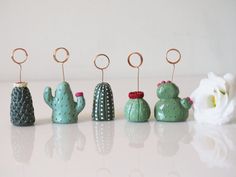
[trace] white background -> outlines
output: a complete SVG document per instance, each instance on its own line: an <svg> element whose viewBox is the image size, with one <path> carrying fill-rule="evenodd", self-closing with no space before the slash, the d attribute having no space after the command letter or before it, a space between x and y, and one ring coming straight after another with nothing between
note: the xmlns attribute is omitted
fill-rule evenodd
<svg viewBox="0 0 236 177"><path fill-rule="evenodd" d="M61 46L68 48L71 54L70 61L65 65L66 75L67 79L98 79L100 73L94 66L92 62L93 57L99 53L105 53L111 58L111 64L106 73L106 77L110 79L116 78L135 77L135 71L130 68L127 63L127 57L129 53L136 50L141 52L144 57L144 63L141 72L142 77L170 76L172 67L165 62L165 53L168 48L174 47L179 49L183 56L181 63L177 65L176 75L204 75L209 71L213 71L219 74L230 72L235 74L236 60L236 0L131 0L37 0L0 0L0 54L1 60L0 71L0 81L12 81L18 80L18 69L17 65L13 64L10 58L12 50L17 47L21 47L26 48L29 54L29 61L23 65L23 76L24 80L61 80L61 75L60 66L53 61L52 54L54 49Z"/></svg>

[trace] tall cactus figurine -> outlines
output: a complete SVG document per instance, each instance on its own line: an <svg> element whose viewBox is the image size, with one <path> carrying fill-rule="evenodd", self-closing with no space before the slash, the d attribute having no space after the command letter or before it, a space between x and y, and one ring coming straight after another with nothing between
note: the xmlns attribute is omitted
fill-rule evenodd
<svg viewBox="0 0 236 177"><path fill-rule="evenodd" d="M101 82L95 87L93 103L93 107L92 116L93 120L102 121L106 121L113 120L115 116L114 110L114 106L113 97L111 86L107 83L105 82Z"/></svg>
<svg viewBox="0 0 236 177"><path fill-rule="evenodd" d="M11 118L11 122L16 126L28 126L33 125L35 121L34 110L32 99L31 95L26 82L21 82L19 83L15 83L12 91L11 98L10 114Z"/></svg>
<svg viewBox="0 0 236 177"><path fill-rule="evenodd" d="M18 64L20 68L19 80L20 81L15 83L11 95L10 115L12 124L16 126L30 126L34 124L35 120L34 110L33 103L30 91L27 86L27 82L22 81L21 75L22 69L22 64L26 62L28 58L28 54L26 50L22 48L17 48L13 50L11 58L14 63ZM18 61L15 57L15 53L17 52L20 51L24 53L25 54L25 58Z"/></svg>
<svg viewBox="0 0 236 177"><path fill-rule="evenodd" d="M53 123L67 124L70 123L76 123L78 119L78 114L82 111L85 106L85 100L83 96L83 92L76 92L77 102L74 102L73 95L70 87L68 83L64 81L58 85L55 93L55 97L52 96L52 92L50 87L46 87L44 93L44 99L45 101L49 106L52 110L52 119Z"/></svg>
<svg viewBox="0 0 236 177"><path fill-rule="evenodd" d="M94 94L93 105L92 115L92 119L96 121L109 121L114 119L115 117L114 106L113 95L111 87L108 82L104 82L104 69L105 69L109 66L110 62L110 60L108 56L104 54L98 54L94 59L94 64L96 68L102 71L102 82L98 84L95 88ZM96 61L98 57L105 57L107 60L107 65L103 67L99 67L96 62Z"/></svg>

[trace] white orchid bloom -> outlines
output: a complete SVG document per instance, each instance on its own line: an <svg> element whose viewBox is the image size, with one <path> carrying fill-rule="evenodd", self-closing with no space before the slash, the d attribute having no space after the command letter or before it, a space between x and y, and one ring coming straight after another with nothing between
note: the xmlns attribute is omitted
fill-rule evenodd
<svg viewBox="0 0 236 177"><path fill-rule="evenodd" d="M236 82L235 77L231 74L226 74L222 77L217 76L213 73L209 73L208 78L202 79L198 88L192 93L191 98L194 102L193 106L194 110L194 119L199 122L214 124L221 125L229 122L236 117L235 113L236 103Z"/></svg>

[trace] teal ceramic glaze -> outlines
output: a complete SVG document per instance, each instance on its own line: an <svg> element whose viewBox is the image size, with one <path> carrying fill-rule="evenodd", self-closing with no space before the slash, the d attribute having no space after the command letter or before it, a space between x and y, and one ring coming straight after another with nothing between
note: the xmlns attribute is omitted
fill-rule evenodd
<svg viewBox="0 0 236 177"><path fill-rule="evenodd" d="M100 82L95 88L94 93L93 105L92 116L93 120L100 121L109 121L114 119L115 118L114 103L113 99L113 95L111 87L108 83L104 82Z"/></svg>
<svg viewBox="0 0 236 177"><path fill-rule="evenodd" d="M63 82L58 85L55 93L55 97L52 96L52 92L50 87L46 87L44 93L44 99L45 101L49 106L52 110L52 119L53 123L67 124L70 123L76 123L78 119L78 114L82 111L85 106L85 100L83 96L83 93L81 92L76 93L77 101L78 102L74 102L73 95L69 85L67 82Z"/></svg>
<svg viewBox="0 0 236 177"><path fill-rule="evenodd" d="M160 100L156 103L154 110L154 114L157 121L176 122L184 121L188 118L189 112L190 107L191 109L192 103L192 102L189 97L182 99L178 98L179 93L179 89L175 84L170 81L164 82L166 81L162 81L162 82L158 84L157 93L157 95Z"/></svg>
<svg viewBox="0 0 236 177"><path fill-rule="evenodd" d="M130 98L126 104L124 109L124 113L125 117L128 121L135 122L144 122L148 121L148 120L150 116L150 112L151 114L150 108L147 102L143 99L144 95L144 93L139 91L135 91L137 92L130 92L129 94L129 98Z"/></svg>

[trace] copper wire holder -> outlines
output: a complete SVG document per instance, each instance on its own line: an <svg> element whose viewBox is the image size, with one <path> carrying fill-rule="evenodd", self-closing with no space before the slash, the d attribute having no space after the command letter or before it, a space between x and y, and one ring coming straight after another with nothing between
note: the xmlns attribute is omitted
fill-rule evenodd
<svg viewBox="0 0 236 177"><path fill-rule="evenodd" d="M104 69L108 68L109 64L110 66L110 61L109 57L105 54L100 54L96 55L93 61L96 68L102 71L102 82L104 82ZM107 65L106 65L103 67L99 67L96 62L99 57L105 57L107 60Z"/></svg>
<svg viewBox="0 0 236 177"><path fill-rule="evenodd" d="M65 81L65 76L64 67L64 63L68 61L70 55L68 50L67 49L63 47L58 47L60 48L56 48L53 54L53 57L56 62L62 64L62 73L63 81ZM59 60L56 55L59 50L64 50L66 52L66 56L64 60Z"/></svg>
<svg viewBox="0 0 236 177"><path fill-rule="evenodd" d="M131 67L136 68L138 69L137 78L137 91L139 91L139 86L140 82L139 71L140 66L143 64L143 56L138 52L131 52L133 53L129 54L128 59L128 63ZM130 60L132 55L138 55L140 58L140 63L137 65L133 65Z"/></svg>
<svg viewBox="0 0 236 177"><path fill-rule="evenodd" d="M18 64L20 68L19 77L19 83L22 83L22 64L26 62L28 58L28 54L26 50L23 48L17 48L13 50L11 58L12 59L14 63ZM16 57L15 59L15 53L18 51L23 51L25 54L25 58L21 61L17 61Z"/></svg>
<svg viewBox="0 0 236 177"><path fill-rule="evenodd" d="M167 50L166 55L166 61L169 63L173 65L172 76L171 77L171 81L173 81L175 70L175 65L180 62L181 58L181 54L179 50L174 48L170 48L172 49ZM168 55L171 51L172 53L172 51L177 52L179 56L175 61L174 61L169 58L168 59Z"/></svg>

